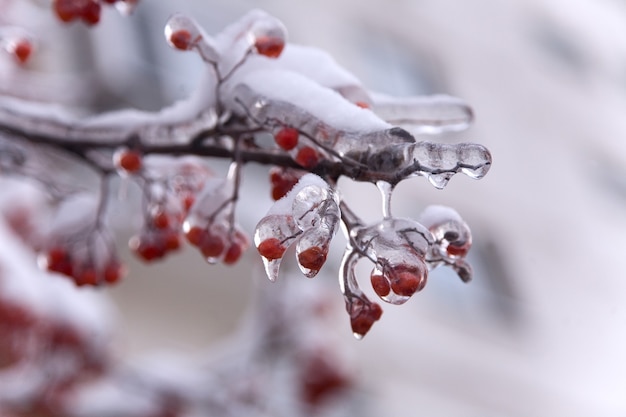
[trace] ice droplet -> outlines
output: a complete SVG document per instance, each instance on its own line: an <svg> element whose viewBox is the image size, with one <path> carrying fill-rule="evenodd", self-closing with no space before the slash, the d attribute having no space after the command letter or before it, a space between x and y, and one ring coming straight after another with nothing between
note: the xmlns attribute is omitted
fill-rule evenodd
<svg viewBox="0 0 626 417"><path fill-rule="evenodd" d="M442 173L438 174L429 174L427 177L430 183L435 187L439 189L443 189L448 183L453 174L451 173Z"/></svg>
<svg viewBox="0 0 626 417"><path fill-rule="evenodd" d="M490 164L487 164L474 168L465 167L461 169L461 172L471 178L476 179L480 179L484 177L488 172L490 168Z"/></svg>

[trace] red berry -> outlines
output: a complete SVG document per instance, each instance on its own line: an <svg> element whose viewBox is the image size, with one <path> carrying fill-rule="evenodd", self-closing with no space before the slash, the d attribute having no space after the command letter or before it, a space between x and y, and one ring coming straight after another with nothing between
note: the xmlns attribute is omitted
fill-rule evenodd
<svg viewBox="0 0 626 417"><path fill-rule="evenodd" d="M310 357L304 359L302 377L302 393L304 401L310 405L314 405L318 404L330 395L350 385L350 380L346 374L332 361L333 357L329 352L320 352L314 354Z"/></svg>
<svg viewBox="0 0 626 417"><path fill-rule="evenodd" d="M225 249L224 239L221 236L213 234L212 235L208 230L200 243L200 249L203 255L208 258L215 258L221 256Z"/></svg>
<svg viewBox="0 0 626 417"><path fill-rule="evenodd" d="M362 305L362 308L357 308L354 314L351 315L351 326L353 333L362 337L369 331L373 324L381 318L383 312L381 307L377 303L373 303L368 301L368 303Z"/></svg>
<svg viewBox="0 0 626 417"><path fill-rule="evenodd" d="M158 229L167 229L170 225L170 221L169 217L167 213L161 210L159 210L153 215L152 220L153 225Z"/></svg>
<svg viewBox="0 0 626 417"><path fill-rule="evenodd" d="M240 230L236 230L232 238L231 244L226 252L222 261L227 265L231 265L237 262L240 258L243 253L249 246L249 240L247 236Z"/></svg>
<svg viewBox="0 0 626 417"><path fill-rule="evenodd" d="M275 141L278 145L280 147L285 150L290 150L296 147L298 143L299 134L299 130L289 127L284 127L277 132L274 136Z"/></svg>
<svg viewBox="0 0 626 417"><path fill-rule="evenodd" d="M23 64L27 61L30 56L32 52L32 45L28 40L23 40L14 45L13 53L19 62Z"/></svg>
<svg viewBox="0 0 626 417"><path fill-rule="evenodd" d="M169 40L172 45L176 48L180 50L186 50L190 49L192 40L191 34L187 30L181 29L171 33Z"/></svg>
<svg viewBox="0 0 626 417"><path fill-rule="evenodd" d="M353 103L357 106L364 109L369 109L370 107L370 105L366 102L360 101L356 101L358 102Z"/></svg>
<svg viewBox="0 0 626 417"><path fill-rule="evenodd" d="M319 271L325 262L327 255L327 251L317 246L313 246L301 252L298 256L298 261L302 267L315 271Z"/></svg>
<svg viewBox="0 0 626 417"><path fill-rule="evenodd" d="M406 265L400 265L393 267L389 274L389 279L391 284L391 288L395 294L402 296L411 296L417 291L422 289L425 284L426 277L418 267Z"/></svg>
<svg viewBox="0 0 626 417"><path fill-rule="evenodd" d="M129 173L135 173L139 171L142 167L142 157L140 153L136 151L127 149L117 151L114 158L114 161L117 167Z"/></svg>
<svg viewBox="0 0 626 417"><path fill-rule="evenodd" d="M192 226L185 234L185 236L188 241L188 242L197 247L199 247L205 234L205 229L202 228L198 226Z"/></svg>
<svg viewBox="0 0 626 417"><path fill-rule="evenodd" d="M93 25L97 24L100 20L101 8L100 3L95 1L90 1L86 4L83 7L82 13L82 17L83 21L89 25Z"/></svg>
<svg viewBox="0 0 626 417"><path fill-rule="evenodd" d="M81 12L80 7L75 4L75 0L55 0L53 4L53 8L56 14L62 22L70 22L78 17Z"/></svg>
<svg viewBox="0 0 626 417"><path fill-rule="evenodd" d="M388 281L384 276L377 273L373 273L370 278L372 286L374 290L380 297L384 297L388 295L391 289L391 287Z"/></svg>
<svg viewBox="0 0 626 417"><path fill-rule="evenodd" d="M446 252L451 256L458 257L462 257L466 256L470 248L470 245L466 243L466 244L459 246L453 245L455 244L450 243L446 248Z"/></svg>
<svg viewBox="0 0 626 417"><path fill-rule="evenodd" d="M167 233L166 234L164 238L164 247L169 251L179 250L181 244L180 239L179 233L175 231L171 231Z"/></svg>
<svg viewBox="0 0 626 417"><path fill-rule="evenodd" d="M195 197L193 195L189 194L188 194L183 197L182 202L185 212L188 212L191 208L193 205L195 201Z"/></svg>
<svg viewBox="0 0 626 417"><path fill-rule="evenodd" d="M280 168L275 167L270 170L270 181L272 185L271 191L273 200L278 200L285 196L295 185L299 180L300 176L298 172L291 170Z"/></svg>
<svg viewBox="0 0 626 417"><path fill-rule="evenodd" d="M282 244L280 240L276 238L268 238L260 243L257 248L259 254L269 260L280 259L283 255L286 249Z"/></svg>
<svg viewBox="0 0 626 417"><path fill-rule="evenodd" d="M46 267L49 271L56 272L69 276L73 276L73 266L71 257L65 249L61 247L53 247L48 251L46 259Z"/></svg>
<svg viewBox="0 0 626 417"><path fill-rule="evenodd" d="M77 274L74 278L75 283L80 286L87 285L96 286L98 283L98 276L96 270L92 267L86 267Z"/></svg>
<svg viewBox="0 0 626 417"><path fill-rule="evenodd" d="M118 282L124 274L124 270L123 266L116 262L111 262L106 265L104 272L104 281L110 284L114 284Z"/></svg>
<svg viewBox="0 0 626 417"><path fill-rule="evenodd" d="M268 36L264 36L256 39L255 45L254 45L258 54L263 55L270 58L276 58L280 56L284 48L285 44L284 39L278 37Z"/></svg>
<svg viewBox="0 0 626 417"><path fill-rule="evenodd" d="M294 160L300 165L305 168L309 169L315 167L319 162L320 156L314 148L307 146L300 148Z"/></svg>
<svg viewBox="0 0 626 417"><path fill-rule="evenodd" d="M129 242L130 249L138 256L145 261L148 262L161 258L165 255L166 251L164 247L146 239L141 237L135 236Z"/></svg>
<svg viewBox="0 0 626 417"><path fill-rule="evenodd" d="M228 265L232 265L238 261L243 253L243 248L240 243L235 243L231 244L225 255L222 262Z"/></svg>

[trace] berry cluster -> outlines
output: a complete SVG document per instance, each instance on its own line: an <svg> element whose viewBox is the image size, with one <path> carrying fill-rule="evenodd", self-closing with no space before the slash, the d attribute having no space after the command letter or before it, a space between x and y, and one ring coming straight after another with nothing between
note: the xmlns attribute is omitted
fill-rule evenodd
<svg viewBox="0 0 626 417"><path fill-rule="evenodd" d="M321 405L324 400L350 387L353 382L347 373L333 361L334 358L331 352L321 350L310 353L302 359L300 364L301 368L301 394L303 402L312 407Z"/></svg>
<svg viewBox="0 0 626 417"><path fill-rule="evenodd" d="M170 253L180 249L182 242L183 224L190 215L199 194L203 189L208 180L214 176L201 160L194 158L148 158L144 161L141 155L136 151L124 148L116 152L114 159L115 165L120 172L125 175L133 175L137 180L145 182L147 194L147 201L144 212L144 224L142 230L130 239L129 244L132 251L141 259L148 262L160 259ZM229 256L224 258L234 263L239 256L235 256L236 251L245 249L245 245L241 246L234 245ZM214 254L218 252L216 248L210 249L206 247L203 252ZM237 238L237 243L242 239Z"/></svg>
<svg viewBox="0 0 626 417"><path fill-rule="evenodd" d="M67 23L80 19L81 20L88 25L95 25L100 21L101 11L101 4L115 5L119 3L126 9L134 7L138 0L54 0L52 5L55 13L60 20Z"/></svg>
<svg viewBox="0 0 626 417"><path fill-rule="evenodd" d="M296 128L285 126L277 130L274 135L274 139L277 145L283 150L289 152L293 159L301 166L306 169L314 168L319 163L322 158L322 156L319 151L305 141L300 141L300 133Z"/></svg>
<svg viewBox="0 0 626 417"><path fill-rule="evenodd" d="M185 231L185 235L189 243L198 248L209 263L215 263L221 260L224 264L231 265L237 262L250 244L249 240L245 232L238 228L231 230L224 223L207 223L204 227L196 225L189 225Z"/></svg>
<svg viewBox="0 0 626 417"><path fill-rule="evenodd" d="M129 247L137 256L147 262L163 258L168 253L180 249L181 244L180 233L180 229L182 222L182 216L180 212L169 210L166 204L160 204L152 207L145 216L143 228L138 235L133 236L129 241Z"/></svg>
<svg viewBox="0 0 626 417"><path fill-rule="evenodd" d="M26 389L20 391L20 401L14 405L4 402L0 403L0 412L3 416L8 414L7 406L16 410L16 416L54 416L67 415L66 401L83 382L101 374L105 367L106 358L96 345L92 343L88 337L70 324L48 316L43 316L19 303L0 296L0 368L5 371L3 380L7 383L6 388L12 387L10 374L16 369L21 369L16 374L22 380L30 378L42 378L45 384L20 385Z"/></svg>
<svg viewBox="0 0 626 417"><path fill-rule="evenodd" d="M351 327L354 334L357 338L362 338L369 331L373 324L381 318L383 311L379 304L376 303L369 300L365 295L362 294L358 297L349 298L346 302L346 308L350 318Z"/></svg>
<svg viewBox="0 0 626 417"><path fill-rule="evenodd" d="M199 250L209 263L221 262L228 265L236 263L250 244L247 234L234 222L234 214L236 185L240 167L237 163L233 163L226 179L213 178L205 182L203 189L197 194L195 202L191 207L183 225L183 230L188 241Z"/></svg>
<svg viewBox="0 0 626 417"><path fill-rule="evenodd" d="M425 257L433 242L430 232L422 225L410 219L386 219L375 225L362 228L355 233L355 241L358 247L365 251L369 259L374 262L374 267L371 273L370 278L373 289L382 300L394 304L401 304L405 302L416 292L420 290L425 286L428 273ZM404 248L400 252L398 248Z"/></svg>
<svg viewBox="0 0 626 417"><path fill-rule="evenodd" d="M296 257L301 270L307 277L314 277L325 263L329 248L329 244L337 229L339 220L338 200L334 192L321 178L311 174L304 175L290 192L275 203L268 213L257 225L254 239L256 247L263 259L268 277L272 280L276 279L282 258L287 248L296 242Z"/></svg>
<svg viewBox="0 0 626 417"><path fill-rule="evenodd" d="M59 244L52 246L40 254L39 260L41 266L49 271L60 273L73 279L77 286L97 286L105 284L116 284L123 276L126 270L116 257L112 256L97 258L93 256L86 254L83 246L85 242L76 242L73 244Z"/></svg>
<svg viewBox="0 0 626 417"><path fill-rule="evenodd" d="M271 195L274 200L279 200L283 197L296 185L300 178L304 175L303 172L297 171L293 169L277 167L272 167L269 172L271 187Z"/></svg>

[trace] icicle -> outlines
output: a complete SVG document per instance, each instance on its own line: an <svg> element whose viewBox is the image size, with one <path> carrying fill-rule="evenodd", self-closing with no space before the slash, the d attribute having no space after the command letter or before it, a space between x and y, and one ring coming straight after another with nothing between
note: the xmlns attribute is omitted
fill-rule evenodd
<svg viewBox="0 0 626 417"><path fill-rule="evenodd" d="M384 219L391 219L391 202L392 194L394 187L389 183L385 181L378 181L376 184L378 188L381 193L382 199L382 211Z"/></svg>

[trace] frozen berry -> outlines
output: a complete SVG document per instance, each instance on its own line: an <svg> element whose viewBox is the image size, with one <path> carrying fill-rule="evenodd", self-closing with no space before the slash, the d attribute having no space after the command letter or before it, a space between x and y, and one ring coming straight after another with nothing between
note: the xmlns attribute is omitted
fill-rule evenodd
<svg viewBox="0 0 626 417"><path fill-rule="evenodd" d="M117 167L123 171L130 173L135 173L139 171L142 167L142 158L141 154L137 151L132 150L128 149L120 149L115 153L114 158L114 162Z"/></svg>
<svg viewBox="0 0 626 417"><path fill-rule="evenodd" d="M220 236L216 234L213 234L208 231L203 237L199 247L203 255L208 258L215 258L221 256L225 249L224 239Z"/></svg>
<svg viewBox="0 0 626 417"><path fill-rule="evenodd" d="M314 148L307 146L300 148L294 160L300 165L305 168L309 169L315 167L319 162L320 157L318 152Z"/></svg>
<svg viewBox="0 0 626 417"><path fill-rule="evenodd" d="M325 262L327 255L327 251L317 246L313 246L301 252L298 256L298 261L302 267L310 270L319 271Z"/></svg>
<svg viewBox="0 0 626 417"><path fill-rule="evenodd" d="M256 39L256 41L254 45L258 54L263 55L270 58L278 58L281 54L285 46L285 42L283 38L272 36L264 36Z"/></svg>
<svg viewBox="0 0 626 417"><path fill-rule="evenodd" d="M23 64L27 61L30 56L32 52L32 43L26 40L21 41L17 42L13 49L13 53L19 62L19 63Z"/></svg>
<svg viewBox="0 0 626 417"><path fill-rule="evenodd" d="M257 248L259 254L269 260L273 260L278 259L282 257L286 249L282 244L280 240L276 238L268 238L260 243Z"/></svg>
<svg viewBox="0 0 626 417"><path fill-rule="evenodd" d="M298 130L290 127L284 127L277 132L274 136L275 141L279 147L285 150L290 150L296 147L298 143L299 134Z"/></svg>
<svg viewBox="0 0 626 417"><path fill-rule="evenodd" d="M190 49L192 41L192 37L189 31L182 29L176 31L171 34L169 40L172 45L176 48L180 50L186 50Z"/></svg>
<svg viewBox="0 0 626 417"><path fill-rule="evenodd" d="M354 314L351 314L351 327L354 334L359 337L363 337L369 331L373 324L381 318L383 312L381 307L377 303L373 303L368 301L368 303L362 305L362 308L356 308Z"/></svg>
<svg viewBox="0 0 626 417"><path fill-rule="evenodd" d="M381 297L385 297L390 293L391 287L387 279L382 275L378 273L374 272L370 278L372 286L377 295Z"/></svg>
<svg viewBox="0 0 626 417"><path fill-rule="evenodd" d="M100 20L101 8L100 3L93 0L84 5L82 11L82 20L89 25L93 25L97 24Z"/></svg>
<svg viewBox="0 0 626 417"><path fill-rule="evenodd" d="M421 290L425 284L426 278L425 274L418 267L406 265L400 265L393 267L389 274L389 279L391 284L391 288L395 294L408 297L413 295L417 291Z"/></svg>

